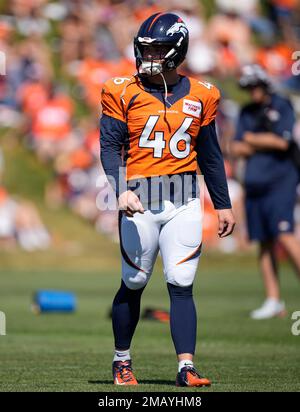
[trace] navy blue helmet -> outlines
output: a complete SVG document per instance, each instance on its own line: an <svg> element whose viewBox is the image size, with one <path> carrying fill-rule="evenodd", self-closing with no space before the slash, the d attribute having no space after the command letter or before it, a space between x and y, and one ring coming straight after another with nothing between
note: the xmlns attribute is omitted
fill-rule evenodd
<svg viewBox="0 0 300 412"><path fill-rule="evenodd" d="M270 79L267 73L260 65L256 64L248 64L243 67L242 70L241 76L239 80L239 84L241 88L247 89L255 87L260 86L266 89L267 90L271 90L272 86L271 80Z"/></svg>
<svg viewBox="0 0 300 412"><path fill-rule="evenodd" d="M151 76L167 71L173 70L181 64L185 58L188 49L189 35L187 27L180 17L171 13L156 13L148 18L141 26L134 40L134 51L138 73L142 75Z"/></svg>

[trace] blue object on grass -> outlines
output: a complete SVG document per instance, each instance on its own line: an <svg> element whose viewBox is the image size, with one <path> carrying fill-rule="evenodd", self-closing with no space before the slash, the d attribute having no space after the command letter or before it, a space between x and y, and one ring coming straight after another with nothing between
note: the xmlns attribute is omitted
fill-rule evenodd
<svg viewBox="0 0 300 412"><path fill-rule="evenodd" d="M45 312L72 312L76 310L77 300L75 294L71 292L50 290L40 290L35 293L34 299L34 310L40 313Z"/></svg>

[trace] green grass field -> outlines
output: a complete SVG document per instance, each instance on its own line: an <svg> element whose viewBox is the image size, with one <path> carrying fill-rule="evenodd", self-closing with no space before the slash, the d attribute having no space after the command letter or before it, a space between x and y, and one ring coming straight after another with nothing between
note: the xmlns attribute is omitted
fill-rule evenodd
<svg viewBox="0 0 300 412"><path fill-rule="evenodd" d="M21 252L17 253L19 264L25 261L28 269L2 269L0 273L1 284L0 293L0 310L6 312L7 324L7 336L0 336L0 391L123 391L129 389L122 387L114 387L111 383L111 366L113 342L110 321L107 315L115 292L119 284L117 246L105 246L114 252L113 258L100 264L103 250L99 249L99 267L76 269L76 257L67 257L64 265L47 269L39 268L44 258L39 255L31 254L31 264L27 261L28 257ZM291 312L299 309L299 285L288 266L283 266L283 294L288 304L289 314L288 318L263 321L251 321L247 313L261 302L262 292L254 258L250 256L233 257L216 255L203 255L195 286L195 295L198 313L198 334L196 364L213 382L213 387L199 391L300 391L300 336L291 335ZM132 351L136 375L141 384L133 391L177 391L174 382L177 365L168 325L151 321L141 320L134 339ZM74 314L34 315L30 310L32 294L37 288L51 288L73 290L78 294L78 311ZM143 307L147 306L168 309L168 298L159 262L154 274L144 294Z"/></svg>

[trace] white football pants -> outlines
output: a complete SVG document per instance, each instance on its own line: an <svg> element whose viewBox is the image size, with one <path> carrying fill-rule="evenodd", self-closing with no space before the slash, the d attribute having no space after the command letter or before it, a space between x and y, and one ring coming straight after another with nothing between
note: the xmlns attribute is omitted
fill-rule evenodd
<svg viewBox="0 0 300 412"><path fill-rule="evenodd" d="M120 235L120 243L122 255L122 278L128 288L133 289L139 289L146 285L150 278L159 249L163 262L165 281L178 286L188 286L193 283L201 251L202 233L202 218L201 203L199 198L193 198L178 207L168 200L163 200L162 207L158 210L146 210L144 214L135 213L133 217L127 217L121 212L119 225Z"/></svg>

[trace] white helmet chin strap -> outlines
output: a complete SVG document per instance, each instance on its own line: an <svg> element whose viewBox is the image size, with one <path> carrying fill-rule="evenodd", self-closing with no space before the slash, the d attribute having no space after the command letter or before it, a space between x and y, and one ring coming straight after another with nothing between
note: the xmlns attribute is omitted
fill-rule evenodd
<svg viewBox="0 0 300 412"><path fill-rule="evenodd" d="M167 84L164 76L162 72L159 73L163 80L165 92L165 96L164 98L165 102L169 104L171 107L171 103L168 100L168 93Z"/></svg>

